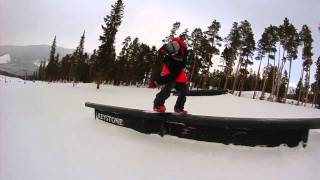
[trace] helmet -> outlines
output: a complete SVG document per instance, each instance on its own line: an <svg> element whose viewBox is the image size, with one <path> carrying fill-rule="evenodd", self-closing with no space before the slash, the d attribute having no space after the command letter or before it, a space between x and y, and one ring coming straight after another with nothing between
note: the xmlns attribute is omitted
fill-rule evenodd
<svg viewBox="0 0 320 180"><path fill-rule="evenodd" d="M179 43L175 41L170 41L166 46L166 50L169 54L174 55L179 53L180 47Z"/></svg>

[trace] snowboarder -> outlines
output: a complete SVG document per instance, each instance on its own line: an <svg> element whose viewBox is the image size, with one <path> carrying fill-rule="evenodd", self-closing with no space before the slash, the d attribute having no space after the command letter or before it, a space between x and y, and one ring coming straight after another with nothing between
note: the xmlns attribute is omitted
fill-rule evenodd
<svg viewBox="0 0 320 180"><path fill-rule="evenodd" d="M166 110L165 104L165 100L169 97L172 89L175 88L178 93L178 97L174 109L175 112L179 114L187 114L187 111L184 110L184 105L186 101L187 85L188 80L187 75L184 69L186 67L187 59L188 54L186 45L182 39L178 38L173 38L170 42L164 45L160 48L160 52L165 54L164 63L162 70L161 76L157 79L149 83L149 88L156 88L157 86L164 85L159 93L155 96L153 110L157 112L165 112Z"/></svg>

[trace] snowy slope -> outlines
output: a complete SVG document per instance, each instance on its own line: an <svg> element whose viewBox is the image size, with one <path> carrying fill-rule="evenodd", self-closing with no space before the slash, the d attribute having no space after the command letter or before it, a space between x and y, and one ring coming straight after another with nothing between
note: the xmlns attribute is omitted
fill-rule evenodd
<svg viewBox="0 0 320 180"><path fill-rule="evenodd" d="M41 180L72 179L81 180L92 179L96 180L109 179L264 179L293 179L300 180L320 178L320 130L311 130L308 147L304 149L302 147L290 148L282 146L274 148L237 146L195 141L169 136L162 138L157 135L145 135L132 130L93 120L93 110L84 106L85 101L149 110L152 106L152 100L157 91L144 88L103 86L101 90L96 90L94 84L79 84L76 88L69 84L58 83L30 82L24 84L22 80L7 77L8 83L4 83L4 77L0 75L0 179L9 180ZM194 114L224 116L257 117L320 117L320 111L316 109L267 102L235 97L231 95L210 97L189 97L185 108ZM173 107L175 97L171 97L167 104L168 108Z"/></svg>

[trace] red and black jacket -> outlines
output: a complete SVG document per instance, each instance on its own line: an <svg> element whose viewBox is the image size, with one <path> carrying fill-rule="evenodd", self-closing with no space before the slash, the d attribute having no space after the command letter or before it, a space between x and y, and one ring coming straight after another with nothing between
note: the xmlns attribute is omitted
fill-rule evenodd
<svg viewBox="0 0 320 180"><path fill-rule="evenodd" d="M160 50L161 53L165 53L164 64L162 68L162 76L166 76L170 74L172 74L175 76L176 80L176 82L181 83L187 83L188 81L187 75L184 69L186 67L187 59L187 48L185 43L179 38L174 38L170 41L174 41L178 43L180 47L178 54L175 55L175 57L170 56L172 55L166 53L165 44Z"/></svg>

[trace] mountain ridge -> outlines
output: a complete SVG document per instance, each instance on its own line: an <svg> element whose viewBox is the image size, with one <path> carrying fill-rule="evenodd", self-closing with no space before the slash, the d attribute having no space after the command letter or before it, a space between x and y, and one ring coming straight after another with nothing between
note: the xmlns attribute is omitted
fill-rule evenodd
<svg viewBox="0 0 320 180"><path fill-rule="evenodd" d="M17 75L22 76L26 74L31 74L37 70L40 63L40 61L48 60L50 52L51 46L49 45L43 44L39 44L41 45L21 45L23 46L15 45L0 45L0 57L2 57L8 54L10 55L10 60L6 63L1 63L0 66L0 70ZM57 46L56 48L56 52L60 54L60 57L62 57L66 55L66 54L70 54L74 52L74 49L65 48L63 47Z"/></svg>

